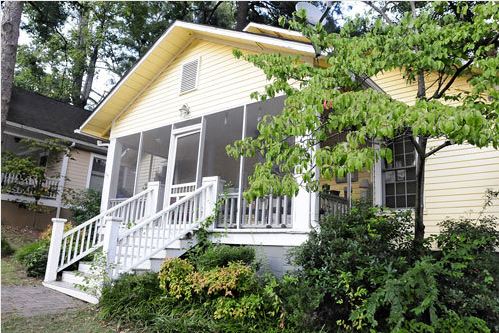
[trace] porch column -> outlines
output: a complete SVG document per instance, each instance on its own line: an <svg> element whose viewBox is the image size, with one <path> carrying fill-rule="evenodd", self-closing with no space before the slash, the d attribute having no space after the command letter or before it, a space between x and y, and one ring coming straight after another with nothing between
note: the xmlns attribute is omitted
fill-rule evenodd
<svg viewBox="0 0 499 333"><path fill-rule="evenodd" d="M372 172L373 172L373 204L376 206L382 206L383 204L383 191L382 168L382 161L380 158L379 160L375 162ZM381 149L380 148L379 144L375 144L374 147L377 150Z"/></svg>
<svg viewBox="0 0 499 333"><path fill-rule="evenodd" d="M62 205L62 199L65 183L68 165L69 160L69 156L68 155L64 155L62 162L61 169L58 186L58 190L56 199L57 209L56 214L56 218L59 218L60 216L61 209Z"/></svg>
<svg viewBox="0 0 499 333"><path fill-rule="evenodd" d="M293 230L308 232L313 227L317 225L319 221L319 192L309 192L301 186L297 195L296 195L292 206ZM319 172L318 168L315 168L315 179L319 181ZM301 183L302 179L300 175L296 175L297 183ZM314 151L311 151L311 155L315 157ZM300 141L300 136L295 139Z"/></svg>
<svg viewBox="0 0 499 333"><path fill-rule="evenodd" d="M108 210L109 200L115 198L116 194L118 178L120 162L120 158L122 147L120 143L119 143L116 138L110 140L110 143L108 148L104 178L102 191L101 204L101 212Z"/></svg>

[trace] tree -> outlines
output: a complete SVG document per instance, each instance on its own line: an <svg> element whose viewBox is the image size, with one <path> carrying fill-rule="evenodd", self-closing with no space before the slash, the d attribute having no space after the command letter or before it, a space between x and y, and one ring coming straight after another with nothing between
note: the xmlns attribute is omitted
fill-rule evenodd
<svg viewBox="0 0 499 333"><path fill-rule="evenodd" d="M1 44L1 118L2 140L3 142L3 130L6 122L12 91L14 72L19 35L19 29L23 5L23 1L7 1L2 3Z"/></svg>
<svg viewBox="0 0 499 333"><path fill-rule="evenodd" d="M40 198L47 196L57 194L60 189L45 185L48 179L46 170L59 162L61 157L65 155L71 157L71 150L70 143L57 139L46 139L41 141L33 139L22 139L21 142L25 148L25 152L33 152L42 153L48 157L46 165L40 165L32 156L24 154L20 156L10 151L2 151L2 173L9 174L15 177L15 181L2 186L2 192L13 193L33 198L35 200L27 205L28 209L34 212L43 212L44 208L39 205Z"/></svg>
<svg viewBox="0 0 499 333"><path fill-rule="evenodd" d="M416 8L413 3L397 20L378 19L371 23L371 31L358 35L359 24L365 24L365 20L348 20L339 33L328 33L321 25L311 26L306 23L304 12L296 13L289 25L307 36L315 46L324 51L319 60L328 66L318 67L301 61L298 57L275 54L244 55L236 49L235 56L244 58L263 70L272 83L266 86L264 94L253 93L254 98L266 99L282 92L288 96L281 116L267 117L259 124L259 136L235 142L227 151L232 155L251 156L259 152L264 158L264 162L257 164L246 195L251 198L269 193L290 195L296 193L302 184L310 190L317 190L316 168L322 178L329 179L359 170L370 169L377 160L383 158L390 162L393 154L386 144L402 135L409 138L416 151L417 187L415 211L414 244L417 249L421 248L424 239L423 202L425 165L428 158L448 145L467 143L480 147L489 146L499 149L499 79L497 75L499 64L497 53L499 32L499 6L494 3L449 3L439 2ZM407 105L379 92L361 86L362 78L399 68L408 83L417 83L418 88L415 105ZM472 90L456 94L451 88L456 79L465 77ZM327 140L346 132L346 141L334 146L325 145ZM428 140L432 138L444 138L444 143L437 147L428 147ZM458 105L451 105L450 101L459 101ZM295 173L300 176L302 183L298 182ZM291 144L289 137L296 138Z"/></svg>

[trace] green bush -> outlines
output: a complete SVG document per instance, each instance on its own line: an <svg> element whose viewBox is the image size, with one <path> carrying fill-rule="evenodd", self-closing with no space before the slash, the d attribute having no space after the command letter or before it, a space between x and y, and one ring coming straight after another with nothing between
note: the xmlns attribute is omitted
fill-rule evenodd
<svg viewBox="0 0 499 333"><path fill-rule="evenodd" d="M40 277L44 276L46 268L48 256L49 246L49 242L44 240L40 240L33 243L28 244L18 249L15 254L15 259L23 265L26 270L28 276L33 277Z"/></svg>
<svg viewBox="0 0 499 333"><path fill-rule="evenodd" d="M218 267L226 267L229 263L238 261L250 266L255 265L255 251L253 247L242 246L216 245L207 248L204 252L195 257L191 258L198 270L209 270Z"/></svg>
<svg viewBox="0 0 499 333"><path fill-rule="evenodd" d="M64 203L72 213L72 218L71 218L75 225L78 225L92 218L100 213L101 193L98 191L91 189L80 190L66 189L63 195L63 201Z"/></svg>
<svg viewBox="0 0 499 333"><path fill-rule="evenodd" d="M369 294L375 291L383 282L387 270L394 271L406 271L408 264L406 258L411 253L412 227L412 221L409 213L384 213L375 208L362 205L357 207L353 207L349 214L340 217L336 216L326 217L320 224L320 231L313 231L308 240L294 252L295 263L302 268L297 274L301 285L316 291L310 293L317 295L318 299L309 301L318 306L308 316L315 319L312 327L316 329L323 327L328 331L336 331L340 329L351 329L350 315L352 311L361 305Z"/></svg>
<svg viewBox="0 0 499 333"><path fill-rule="evenodd" d="M12 255L15 251L14 250L8 241L2 237L1 240L1 256L4 257Z"/></svg>
<svg viewBox="0 0 499 333"><path fill-rule="evenodd" d="M451 332L472 331L479 332L498 331L499 301L499 290L498 286L499 266L494 250L499 244L499 233L495 228L497 220L485 217L477 221L467 219L443 221L440 235L427 239L425 249L420 257L415 257L411 250L413 218L400 212L389 215L374 208L356 207L346 216L327 219L321 222L320 232L313 232L309 240L296 251L296 262L303 267L295 277L313 298L308 301L311 307L301 306L302 313L294 311L296 326L301 324L296 318L312 319L309 327L322 328L329 331L432 332ZM287 297L302 306L307 298L298 291ZM428 245L432 242L438 245L440 252L431 252Z"/></svg>

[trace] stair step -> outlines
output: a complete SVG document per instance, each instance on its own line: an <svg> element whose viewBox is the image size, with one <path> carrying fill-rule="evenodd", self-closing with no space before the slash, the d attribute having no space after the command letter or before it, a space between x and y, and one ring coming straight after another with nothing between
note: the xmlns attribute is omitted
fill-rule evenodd
<svg viewBox="0 0 499 333"><path fill-rule="evenodd" d="M63 271L61 281L71 283L75 285L82 285L91 283L93 281L97 281L98 277L94 275L90 275L90 274L79 271Z"/></svg>
<svg viewBox="0 0 499 333"><path fill-rule="evenodd" d="M76 287L71 283L66 282L62 281L54 281L50 282L43 282L42 284L46 287L63 293L70 296L92 304L98 304L99 300L98 298L94 296L84 292Z"/></svg>
<svg viewBox="0 0 499 333"><path fill-rule="evenodd" d="M79 271L86 274L90 274L91 272L92 266L92 262L88 261L80 261L78 264L78 271Z"/></svg>

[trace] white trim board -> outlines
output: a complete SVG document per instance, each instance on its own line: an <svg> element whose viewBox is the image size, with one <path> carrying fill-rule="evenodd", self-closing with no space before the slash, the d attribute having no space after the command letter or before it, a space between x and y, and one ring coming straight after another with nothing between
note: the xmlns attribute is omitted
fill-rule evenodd
<svg viewBox="0 0 499 333"><path fill-rule="evenodd" d="M42 134L56 138L62 139L76 143L84 146L93 147L91 148L102 150L102 147L100 147L96 144L94 144L77 139L57 134L43 130L28 126L9 121L7 121L6 124L20 129L27 130L33 132ZM13 135L18 135L14 133L13 133L9 131L9 134Z"/></svg>

